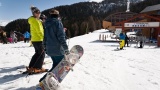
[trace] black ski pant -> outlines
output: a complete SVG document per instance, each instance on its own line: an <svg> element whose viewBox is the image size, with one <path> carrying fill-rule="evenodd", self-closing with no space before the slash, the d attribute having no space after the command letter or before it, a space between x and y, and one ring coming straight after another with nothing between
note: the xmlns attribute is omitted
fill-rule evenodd
<svg viewBox="0 0 160 90"><path fill-rule="evenodd" d="M24 38L24 42L26 43L27 42L28 43L29 42L29 38Z"/></svg>
<svg viewBox="0 0 160 90"><path fill-rule="evenodd" d="M138 48L143 48L143 43L144 42L140 41L140 47Z"/></svg>
<svg viewBox="0 0 160 90"><path fill-rule="evenodd" d="M123 46L126 46L126 43L128 47L128 40L125 40L125 45Z"/></svg>
<svg viewBox="0 0 160 90"><path fill-rule="evenodd" d="M7 38L2 38L3 44L7 44Z"/></svg>
<svg viewBox="0 0 160 90"><path fill-rule="evenodd" d="M43 64L45 55L44 48L41 40L40 42L32 42L33 46L35 50L35 54L33 55L29 64L29 68L32 68L30 67L41 69Z"/></svg>

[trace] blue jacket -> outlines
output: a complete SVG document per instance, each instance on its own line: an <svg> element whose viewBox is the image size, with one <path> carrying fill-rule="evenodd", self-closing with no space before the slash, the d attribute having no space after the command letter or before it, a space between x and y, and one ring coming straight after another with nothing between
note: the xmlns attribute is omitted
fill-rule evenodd
<svg viewBox="0 0 160 90"><path fill-rule="evenodd" d="M125 40L125 35L122 33L120 33L120 40Z"/></svg>
<svg viewBox="0 0 160 90"><path fill-rule="evenodd" d="M65 33L63 29L63 25L60 20L59 20L56 18L48 18L45 23L44 26L45 26L44 37L44 43L46 50L47 54L50 56L57 56L64 55L65 50L68 50L68 46L67 46L65 37Z"/></svg>
<svg viewBox="0 0 160 90"><path fill-rule="evenodd" d="M30 38L30 34L27 30L24 34L24 38Z"/></svg>

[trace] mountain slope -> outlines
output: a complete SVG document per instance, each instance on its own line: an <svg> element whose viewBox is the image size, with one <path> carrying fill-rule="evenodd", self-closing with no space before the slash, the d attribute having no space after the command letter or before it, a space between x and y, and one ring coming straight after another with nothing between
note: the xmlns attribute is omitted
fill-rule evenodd
<svg viewBox="0 0 160 90"><path fill-rule="evenodd" d="M61 18L64 25L68 30L66 31L68 37L72 37L82 35L93 31L98 29L102 28L102 23L103 19L109 15L110 15L117 12L125 12L127 8L127 0L105 0L103 1L98 3L96 2L84 2L76 3L71 5L67 5L55 7L52 7L60 11ZM131 1L130 10L132 12L138 13L144 9L145 7L153 5L158 4L160 3L160 0L129 0ZM23 23L27 21L25 20L21 21L26 28L27 29L22 28L21 26L22 24L18 25L17 20L14 21L8 24L10 25L6 25L6 30L9 34L9 31L14 30L19 31L22 33L26 31L24 30L28 30L28 23ZM48 17L49 17L49 10L52 8L45 10L41 13L44 14Z"/></svg>

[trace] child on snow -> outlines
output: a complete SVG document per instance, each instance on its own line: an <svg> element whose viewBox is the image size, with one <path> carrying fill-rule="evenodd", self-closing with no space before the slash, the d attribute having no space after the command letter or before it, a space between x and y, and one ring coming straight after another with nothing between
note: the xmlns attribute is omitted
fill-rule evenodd
<svg viewBox="0 0 160 90"><path fill-rule="evenodd" d="M24 42L26 42L24 43L29 42L30 38L30 34L27 30L24 34Z"/></svg>
<svg viewBox="0 0 160 90"><path fill-rule="evenodd" d="M122 50L125 44L125 36L121 31L120 35L119 40L120 38L120 50Z"/></svg>

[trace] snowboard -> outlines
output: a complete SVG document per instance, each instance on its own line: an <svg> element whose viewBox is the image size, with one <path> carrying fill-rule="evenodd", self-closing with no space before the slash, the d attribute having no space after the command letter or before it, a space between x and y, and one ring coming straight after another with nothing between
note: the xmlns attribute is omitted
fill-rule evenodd
<svg viewBox="0 0 160 90"><path fill-rule="evenodd" d="M82 47L83 46L77 45L76 45L72 47L70 51L70 54L66 55L65 56L59 64L50 72L48 72L45 78L46 79L44 79L37 85L35 90L56 90L56 88L58 88L60 83L62 82L69 72L69 71L73 70L73 66L79 61L82 56L84 52L84 51Z"/></svg>

